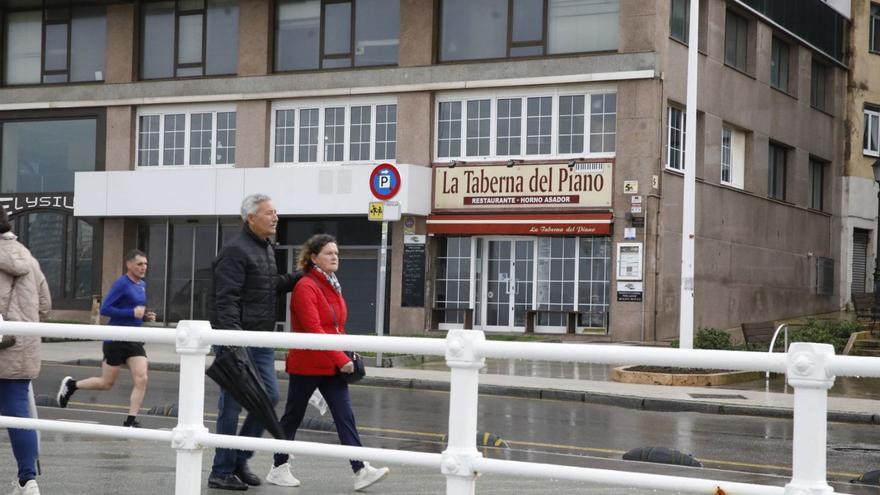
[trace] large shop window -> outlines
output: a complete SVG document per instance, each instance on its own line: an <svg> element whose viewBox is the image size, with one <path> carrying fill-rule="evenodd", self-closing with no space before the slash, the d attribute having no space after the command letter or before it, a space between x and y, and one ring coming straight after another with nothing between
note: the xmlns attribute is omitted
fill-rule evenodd
<svg viewBox="0 0 880 495"><path fill-rule="evenodd" d="M149 261L149 268L146 279L147 287L147 307L157 313L157 320L167 323L190 319L206 320L210 318L210 308L212 293L212 280L211 263L224 242L241 229L241 221L236 219L189 222L183 223L163 221L143 222L138 225L137 247L146 253Z"/></svg>
<svg viewBox="0 0 880 495"><path fill-rule="evenodd" d="M4 193L13 193L72 192L74 185L74 173L78 171L94 171L96 167L97 122L95 118L80 119L12 121L0 122L2 130L2 141L0 145L2 152L2 175L0 175L0 190Z"/></svg>
<svg viewBox="0 0 880 495"><path fill-rule="evenodd" d="M558 91L531 95L498 93L469 96L443 95L438 98L437 107L435 160L445 161L462 158L466 160L501 160L515 158L544 159L566 156L613 156L616 150L616 121L617 95L613 92L583 92L573 93Z"/></svg>
<svg viewBox="0 0 880 495"><path fill-rule="evenodd" d="M4 85L103 81L106 61L106 16L104 7L87 6L72 7L68 1L51 2L51 7L40 10L22 10L10 11L5 14L3 46L4 66Z"/></svg>
<svg viewBox="0 0 880 495"><path fill-rule="evenodd" d="M399 56L400 0L278 0L277 5L275 31L275 71L285 71L391 65L397 65Z"/></svg>
<svg viewBox="0 0 880 495"><path fill-rule="evenodd" d="M611 243L609 237L491 237L450 236L439 238L436 268L434 312L441 329L471 325L475 328L498 331L523 331L531 324L538 332L565 332L573 315L577 327L589 329L608 329L611 279Z"/></svg>
<svg viewBox="0 0 880 495"><path fill-rule="evenodd" d="M234 106L227 107L155 108L146 107L138 111L137 128L138 142L137 165L141 167L152 166L225 165L233 165L235 161L236 112Z"/></svg>
<svg viewBox="0 0 880 495"><path fill-rule="evenodd" d="M328 100L279 103L274 106L273 119L273 164L335 162L351 162L381 160L396 160L397 107L395 103L384 101L349 101Z"/></svg>
<svg viewBox="0 0 880 495"><path fill-rule="evenodd" d="M616 50L618 45L619 0L441 0L441 22L440 61L450 61L538 56L557 54Z"/></svg>
<svg viewBox="0 0 880 495"><path fill-rule="evenodd" d="M46 278L53 301L53 307L59 309L86 309L91 297L97 290L92 280L93 268L95 262L95 228L89 221L75 218L68 214L49 211L35 211L35 212L17 216L15 227L20 239L29 249L38 262Z"/></svg>
<svg viewBox="0 0 880 495"><path fill-rule="evenodd" d="M140 73L142 79L152 79L233 74L237 73L239 8L239 0L177 0L173 1L145 2L141 5L141 42Z"/></svg>

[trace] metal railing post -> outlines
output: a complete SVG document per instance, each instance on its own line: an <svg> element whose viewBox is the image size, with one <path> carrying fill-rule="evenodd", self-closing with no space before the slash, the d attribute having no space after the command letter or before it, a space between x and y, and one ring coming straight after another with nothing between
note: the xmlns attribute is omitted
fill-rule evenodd
<svg viewBox="0 0 880 495"><path fill-rule="evenodd" d="M177 326L176 341L176 350L180 357L178 416L178 425L173 429L172 448L177 449L175 495L201 494L202 458L204 449L199 442L199 437L209 431L204 425L204 389L206 356L210 346L201 342L200 333L204 330L212 330L208 321L180 321Z"/></svg>
<svg viewBox="0 0 880 495"><path fill-rule="evenodd" d="M827 367L828 359L834 355L834 347L827 344L803 343L793 343L789 350L787 362L787 381L794 388L793 427L793 443L792 478L790 483L785 486L785 495L819 495L829 494L834 491L827 483L826 463L827 449L827 392L835 382Z"/></svg>
<svg viewBox="0 0 880 495"><path fill-rule="evenodd" d="M476 444L478 403L479 372L486 362L477 351L477 346L486 340L482 331L466 330L450 330L447 336L446 360L451 373L450 390L448 446L442 454L441 471L447 478L447 495L471 495L475 493L475 482L477 474L473 466L473 461L481 457Z"/></svg>

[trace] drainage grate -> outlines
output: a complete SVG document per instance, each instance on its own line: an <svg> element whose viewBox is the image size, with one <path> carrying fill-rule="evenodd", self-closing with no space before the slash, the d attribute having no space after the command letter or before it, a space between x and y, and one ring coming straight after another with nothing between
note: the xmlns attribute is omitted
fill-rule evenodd
<svg viewBox="0 0 880 495"><path fill-rule="evenodd" d="M740 399L744 400L748 398L742 395L734 394L710 394L694 393L689 394L692 398L699 399Z"/></svg>

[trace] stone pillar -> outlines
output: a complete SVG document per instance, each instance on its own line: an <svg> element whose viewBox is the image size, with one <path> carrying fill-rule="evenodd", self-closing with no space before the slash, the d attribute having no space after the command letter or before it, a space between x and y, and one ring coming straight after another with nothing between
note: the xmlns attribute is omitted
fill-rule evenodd
<svg viewBox="0 0 880 495"><path fill-rule="evenodd" d="M399 67L431 65L434 59L435 31L435 15L437 11L434 1L420 0L400 0L400 22L401 26L400 35Z"/></svg>
<svg viewBox="0 0 880 495"><path fill-rule="evenodd" d="M124 257L127 252L135 247L137 232L135 221L120 218L103 218L102 276L101 291L102 295L106 295L115 280L124 273Z"/></svg>
<svg viewBox="0 0 880 495"><path fill-rule="evenodd" d="M136 36L137 28L135 4L115 4L106 6L107 29L106 40L107 59L104 79L106 83L128 83L136 80L137 76Z"/></svg>
<svg viewBox="0 0 880 495"><path fill-rule="evenodd" d="M398 124L397 131L397 163L403 163L430 166L432 159L432 115L433 101L431 92L402 93L398 97L397 120ZM424 192L430 195L430 190Z"/></svg>
<svg viewBox="0 0 880 495"><path fill-rule="evenodd" d="M135 130L135 112L133 106L111 106L106 108L106 146L105 166L107 171L133 170L135 162L134 136Z"/></svg>
<svg viewBox="0 0 880 495"><path fill-rule="evenodd" d="M272 65L274 30L274 19L273 2L269 0L240 0L238 43L238 76L268 75L272 69Z"/></svg>
<svg viewBox="0 0 880 495"><path fill-rule="evenodd" d="M268 100L255 100L251 101L241 101L237 103L236 128L236 157L235 164L236 168L268 167L269 161L269 142L270 136L269 131L271 104Z"/></svg>

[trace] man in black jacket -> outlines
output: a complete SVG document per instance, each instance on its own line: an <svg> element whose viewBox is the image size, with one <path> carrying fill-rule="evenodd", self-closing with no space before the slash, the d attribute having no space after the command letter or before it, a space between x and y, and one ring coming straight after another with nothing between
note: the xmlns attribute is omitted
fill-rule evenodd
<svg viewBox="0 0 880 495"><path fill-rule="evenodd" d="M276 303L278 294L291 291L297 278L290 274L278 275L272 242L268 238L276 233L278 215L271 200L267 195L254 194L243 199L241 214L244 224L240 233L224 245L212 264L214 299L211 318L212 328L257 331L274 331L276 320ZM247 462L254 452L217 448L208 484L210 488L230 490L244 490L261 484L261 480L250 471ZM272 402L277 404L279 393L274 364L274 348L248 347L249 351ZM221 387L216 433L235 435L241 406ZM242 436L260 437L264 430L264 425L249 413L238 434Z"/></svg>

